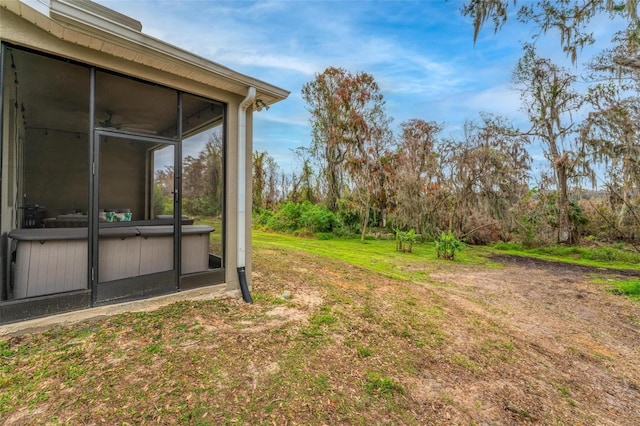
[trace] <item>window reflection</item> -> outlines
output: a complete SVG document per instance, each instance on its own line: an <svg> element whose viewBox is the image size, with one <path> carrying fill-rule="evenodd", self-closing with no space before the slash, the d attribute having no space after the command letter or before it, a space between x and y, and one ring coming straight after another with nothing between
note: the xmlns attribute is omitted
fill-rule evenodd
<svg viewBox="0 0 640 426"><path fill-rule="evenodd" d="M210 252L210 268L222 267L223 258L224 186L224 161L225 151L223 125L224 121L224 105L186 94L183 98L183 126L184 132L182 150L182 202L183 214L194 218L196 224L208 225L214 228L215 232L211 233L209 246Z"/></svg>

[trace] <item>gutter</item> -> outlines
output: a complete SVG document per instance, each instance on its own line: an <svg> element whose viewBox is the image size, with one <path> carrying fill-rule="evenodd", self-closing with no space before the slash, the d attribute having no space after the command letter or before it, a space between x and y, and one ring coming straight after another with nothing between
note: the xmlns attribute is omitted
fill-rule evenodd
<svg viewBox="0 0 640 426"><path fill-rule="evenodd" d="M246 132L246 120L247 110L254 102L256 95L256 91L255 87L249 87L247 95L239 105L238 110L238 143L237 188L237 268L241 292L242 292L243 300L248 303L253 303L246 279L246 273L245 269L246 263Z"/></svg>

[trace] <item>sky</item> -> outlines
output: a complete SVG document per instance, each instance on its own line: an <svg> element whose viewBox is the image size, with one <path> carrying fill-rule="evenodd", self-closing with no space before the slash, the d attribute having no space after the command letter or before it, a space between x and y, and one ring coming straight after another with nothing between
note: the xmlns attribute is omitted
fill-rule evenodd
<svg viewBox="0 0 640 426"><path fill-rule="evenodd" d="M526 128L525 116L520 110L520 97L511 81L512 72L521 54L521 43L530 40L536 33L511 16L502 30L495 34L490 24L484 27L474 45L472 21L459 12L463 2L458 0L395 1L335 0L265 0L261 1L169 0L93 0L103 5L140 21L146 34L242 73L290 91L289 98L254 114L254 149L268 152L286 173L294 173L300 166L291 150L311 144L310 116L301 95L301 88L330 66L344 68L352 73L365 72L374 77L385 99L387 115L393 118L392 127L397 132L400 123L412 119L421 119L445 124L441 137L460 137L465 120L478 120L481 111L506 116L518 127ZM624 28L624 21L612 21L605 15L593 20L591 28L598 43L582 52L575 66L561 52L558 35L552 33L538 41L538 54L581 74L583 64L608 44L614 32ZM533 146L532 153L536 161L544 161L541 150ZM25 0L36 6L44 0Z"/></svg>

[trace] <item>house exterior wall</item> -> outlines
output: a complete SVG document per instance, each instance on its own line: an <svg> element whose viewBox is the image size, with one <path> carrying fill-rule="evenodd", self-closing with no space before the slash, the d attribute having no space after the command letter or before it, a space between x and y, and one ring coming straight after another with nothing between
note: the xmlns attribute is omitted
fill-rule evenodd
<svg viewBox="0 0 640 426"><path fill-rule="evenodd" d="M178 75L138 63L100 51L62 40L52 24L50 33L6 9L4 5L5 1L0 1L0 41L5 41L9 43L106 69L225 103L227 107L226 126L226 181L225 232L224 236L225 248L225 281L227 290L239 290L239 281L236 268L237 264L237 244L236 240L237 212L238 118L238 107L244 96ZM246 111L247 117L246 157L245 172L247 187L245 191L245 210L247 214L245 236L247 282L251 284L251 213L252 152L253 148L252 137L252 108ZM3 178L2 194L7 194L9 190L7 180ZM3 176L7 174L11 164L3 164ZM97 40L85 40L89 44L98 44ZM3 162L9 157L3 152ZM5 115L11 110L5 107ZM4 131L9 132L8 128L4 125ZM5 213L14 214L6 209ZM10 102L6 96L4 102ZM5 234L9 229L3 229Z"/></svg>

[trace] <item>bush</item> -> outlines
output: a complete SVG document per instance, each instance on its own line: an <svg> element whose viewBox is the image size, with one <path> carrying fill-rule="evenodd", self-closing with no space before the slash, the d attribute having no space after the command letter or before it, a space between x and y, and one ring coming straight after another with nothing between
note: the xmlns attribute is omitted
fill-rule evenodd
<svg viewBox="0 0 640 426"><path fill-rule="evenodd" d="M465 235L465 243L472 245L485 245L505 240L504 236L505 232L501 228L501 224L490 216L480 216L472 214L470 215L460 232Z"/></svg>
<svg viewBox="0 0 640 426"><path fill-rule="evenodd" d="M269 220L274 214L273 210L268 209L264 209L260 208L254 212L253 218L254 224L258 225L263 227L266 226Z"/></svg>
<svg viewBox="0 0 640 426"><path fill-rule="evenodd" d="M296 203L289 201L281 205L276 212L272 213L262 212L258 218L258 223L263 224L269 229L279 232L298 233L330 233L340 228L340 224L335 215L324 206L314 204L308 201L301 203Z"/></svg>
<svg viewBox="0 0 640 426"><path fill-rule="evenodd" d="M406 252L411 253L412 251L413 244L416 243L420 235L415 233L415 229L411 229L411 230L407 232L399 230L396 230L396 250L400 252Z"/></svg>
<svg viewBox="0 0 640 426"><path fill-rule="evenodd" d="M210 216L217 216L221 214L222 210L221 203L212 195L203 195L192 198L183 198L183 211L187 212L191 215Z"/></svg>
<svg viewBox="0 0 640 426"><path fill-rule="evenodd" d="M339 225L338 221L334 213L330 211L323 205L316 205L306 201L302 205L301 217L300 218L302 226L306 229L312 232L330 232Z"/></svg>
<svg viewBox="0 0 640 426"><path fill-rule="evenodd" d="M278 210L270 217L268 219L266 225L269 229L280 232L292 232L298 230L300 227L300 204L290 202L286 202L280 206Z"/></svg>
<svg viewBox="0 0 640 426"><path fill-rule="evenodd" d="M338 199L338 213L337 213L340 223L351 231L357 232L360 226L361 222L361 216L358 208L351 200L344 198Z"/></svg>
<svg viewBox="0 0 640 426"><path fill-rule="evenodd" d="M450 260L454 260L456 252L461 251L464 244L456 238L451 230L447 232L442 232L439 238L435 241L437 256L438 258L442 258Z"/></svg>
<svg viewBox="0 0 640 426"><path fill-rule="evenodd" d="M156 184L154 185L153 202L153 207L154 215L172 214L173 210L173 196L163 196L162 189Z"/></svg>

